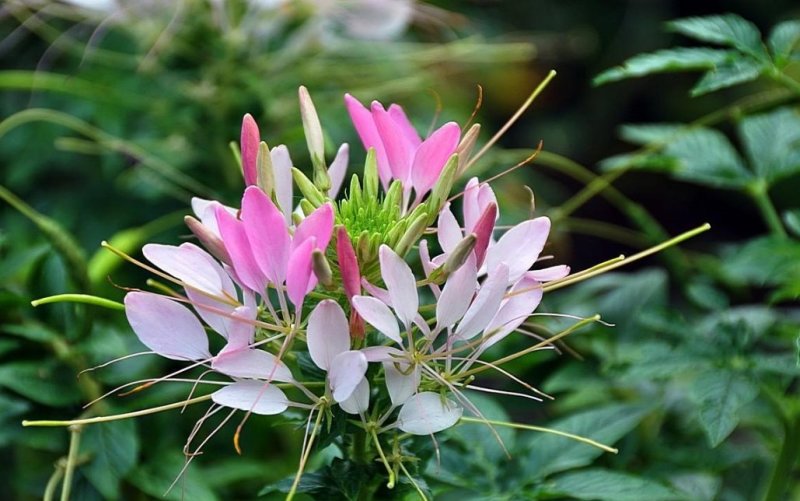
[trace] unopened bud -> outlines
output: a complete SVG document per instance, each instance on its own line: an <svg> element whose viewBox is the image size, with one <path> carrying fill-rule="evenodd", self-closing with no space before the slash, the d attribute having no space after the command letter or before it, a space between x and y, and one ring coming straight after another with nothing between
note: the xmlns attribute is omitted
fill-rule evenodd
<svg viewBox="0 0 800 501"><path fill-rule="evenodd" d="M332 271L324 252L318 249L312 250L312 269L319 282L325 287L329 289L333 287L333 276Z"/></svg>
<svg viewBox="0 0 800 501"><path fill-rule="evenodd" d="M215 234L198 220L191 216L184 216L184 222L189 229L196 237L207 251L219 260L231 266L231 260L220 237Z"/></svg>
<svg viewBox="0 0 800 501"><path fill-rule="evenodd" d="M308 149L311 157L314 173L313 177L315 186L322 192L327 192L330 188L330 178L328 174L324 156L324 138L322 129L317 112L306 87L300 86L298 92L299 96L301 116Z"/></svg>
<svg viewBox="0 0 800 501"><path fill-rule="evenodd" d="M350 334L351 338L356 339L363 339L365 334L365 324L363 319L354 308L350 311L349 322L349 326Z"/></svg>
<svg viewBox="0 0 800 501"><path fill-rule="evenodd" d="M428 206L431 219L428 224L432 224L438 216L441 210L448 198L454 182L459 159L458 155L454 154L450 158L444 168L436 184L435 184L431 195L426 202Z"/></svg>
<svg viewBox="0 0 800 501"><path fill-rule="evenodd" d="M453 273L461 267L467 260L472 252L475 248L477 241L477 236L473 233L472 233L461 240L452 251L447 258L443 267L443 271L448 275Z"/></svg>
<svg viewBox="0 0 800 501"><path fill-rule="evenodd" d="M257 185L271 198L274 191L275 182L270 150L266 142L261 141L259 145L257 157Z"/></svg>
<svg viewBox="0 0 800 501"><path fill-rule="evenodd" d="M401 257L405 256L419 240L428 226L428 214L423 212L414 220L410 224L394 249L395 252Z"/></svg>
<svg viewBox="0 0 800 501"><path fill-rule="evenodd" d="M378 196L379 178L377 163L377 156L374 148L369 148L366 159L364 168L363 179L364 184L363 189L364 193L367 198L374 198Z"/></svg>
<svg viewBox="0 0 800 501"><path fill-rule="evenodd" d="M293 167L292 170L292 175L296 185L303 195L310 203L316 207L321 206L325 201L325 197L320 191L303 172L298 169Z"/></svg>
<svg viewBox="0 0 800 501"><path fill-rule="evenodd" d="M241 128L240 143L241 159L243 175L246 186L257 184L257 156L259 147L260 135L258 127L253 117L249 113L244 115Z"/></svg>
<svg viewBox="0 0 800 501"><path fill-rule="evenodd" d="M469 157L476 143L481 128L480 124L475 123L471 126L469 130L465 133L458 146L456 152L459 156L459 162L456 177L460 177L465 171L469 161Z"/></svg>

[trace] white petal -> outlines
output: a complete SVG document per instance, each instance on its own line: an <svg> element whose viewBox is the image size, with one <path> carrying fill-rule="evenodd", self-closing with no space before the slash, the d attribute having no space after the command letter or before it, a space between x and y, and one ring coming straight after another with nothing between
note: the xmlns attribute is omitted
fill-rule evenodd
<svg viewBox="0 0 800 501"><path fill-rule="evenodd" d="M474 300L456 329L456 334L459 339L468 340L483 330L498 311L506 290L508 282L508 268L504 263L500 263L492 273L486 278Z"/></svg>
<svg viewBox="0 0 800 501"><path fill-rule="evenodd" d="M423 392L410 397L400 410L397 421L399 428L403 431L416 435L427 435L439 432L452 426L458 422L464 410L454 402L448 399L443 399L439 393L429 392Z"/></svg>
<svg viewBox="0 0 800 501"><path fill-rule="evenodd" d="M205 226L214 234L219 237L220 235L214 208L215 204L221 206L232 215L236 216L237 212L237 209L223 205L216 201L203 199L194 196L191 200L191 206L194 213L201 223Z"/></svg>
<svg viewBox="0 0 800 501"><path fill-rule="evenodd" d="M379 252L381 274L385 283L395 311L398 317L408 329L418 312L419 300L416 285L416 280L408 264L386 245L381 245Z"/></svg>
<svg viewBox="0 0 800 501"><path fill-rule="evenodd" d="M525 221L517 225L504 234L487 252L487 272L491 273L501 262L505 262L509 268L509 283L516 282L535 263L545 244L549 233L550 221L547 217L540 217L532 220Z"/></svg>
<svg viewBox="0 0 800 501"><path fill-rule="evenodd" d="M474 254L471 254L466 262L452 274L448 278L436 304L437 331L451 326L460 320L467 311L471 301L478 287L476 266Z"/></svg>
<svg viewBox="0 0 800 501"><path fill-rule="evenodd" d="M407 401L417 390L420 383L420 369L417 363L412 367L408 362L402 361L385 361L383 364L387 389L393 405L398 406Z"/></svg>
<svg viewBox="0 0 800 501"><path fill-rule="evenodd" d="M398 343L402 344L399 328L396 317L386 305L381 301L375 298L367 296L353 296L352 301L353 306L365 321L371 325L384 335Z"/></svg>
<svg viewBox="0 0 800 501"><path fill-rule="evenodd" d="M557 265L555 266L533 270L532 270L525 275L541 282L547 282L560 279L566 277L570 271L570 267L565 265Z"/></svg>
<svg viewBox="0 0 800 501"><path fill-rule="evenodd" d="M274 355L260 349L243 349L235 351L223 353L217 356L212 365L213 369L234 378L262 379L267 381L290 382L294 381L289 368Z"/></svg>
<svg viewBox="0 0 800 501"><path fill-rule="evenodd" d="M314 363L320 368L326 371L330 370L332 358L350 349L349 324L344 312L340 306L333 300L324 300L318 304L309 316L307 331L307 342L309 353Z"/></svg>
<svg viewBox="0 0 800 501"><path fill-rule="evenodd" d="M204 251L192 243L186 243L179 246L175 246L156 244L148 244L143 247L142 252L149 261L188 286L213 295L222 295L223 286L220 274L222 270L218 263Z"/></svg>
<svg viewBox="0 0 800 501"><path fill-rule="evenodd" d="M253 343L255 331L255 326L254 322L257 314L257 308L248 306L240 306L231 311L230 317L221 317L224 321L224 332L220 332L228 341L222 352L247 348Z"/></svg>
<svg viewBox="0 0 800 501"><path fill-rule="evenodd" d="M437 227L437 235L440 246L445 253L451 252L455 247L464 237L459 224L450 209L447 203L439 215Z"/></svg>
<svg viewBox="0 0 800 501"><path fill-rule="evenodd" d="M481 347L483 351L504 338L519 327L537 307L541 300L543 291L541 287L541 283L530 277L529 273L510 290L510 297L504 301L497 314L485 329L483 342Z"/></svg>
<svg viewBox="0 0 800 501"><path fill-rule="evenodd" d="M347 171L349 155L349 147L347 143L343 143L340 147L334 159L328 169L328 173L331 181L331 187L327 195L332 199L335 199L340 189L345 177Z"/></svg>
<svg viewBox="0 0 800 501"><path fill-rule="evenodd" d="M391 307L391 299L389 295L388 291L373 284L369 282L366 278L362 277L361 284L364 290L369 293L369 295L378 299L387 305Z"/></svg>
<svg viewBox="0 0 800 501"><path fill-rule="evenodd" d="M369 385L366 378L362 378L360 382L356 387L352 394L346 399L338 403L345 412L351 414L357 414L366 412L369 406L369 400L370 394Z"/></svg>
<svg viewBox="0 0 800 501"><path fill-rule="evenodd" d="M202 324L189 309L174 301L165 297L145 292L131 292L126 295L124 300L127 319L140 341L156 353L164 357L176 360L203 360L211 357L208 346L208 338Z"/></svg>
<svg viewBox="0 0 800 501"><path fill-rule="evenodd" d="M257 381L241 381L227 386L212 394L212 400L219 405L231 408L262 415L272 415L279 414L287 409L289 403L284 393L275 385Z"/></svg>
<svg viewBox="0 0 800 501"><path fill-rule="evenodd" d="M328 377L334 400L340 402L348 398L353 392L365 375L368 364L366 357L360 351L354 350L341 353L332 359Z"/></svg>
<svg viewBox="0 0 800 501"><path fill-rule="evenodd" d="M403 352L399 349L387 346L371 346L363 348L360 350L365 356L368 362L379 362L403 357Z"/></svg>

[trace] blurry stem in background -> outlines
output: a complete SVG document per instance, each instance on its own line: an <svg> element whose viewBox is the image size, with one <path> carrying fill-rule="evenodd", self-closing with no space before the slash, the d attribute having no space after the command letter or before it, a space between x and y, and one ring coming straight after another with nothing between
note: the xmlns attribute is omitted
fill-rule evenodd
<svg viewBox="0 0 800 501"><path fill-rule="evenodd" d="M795 411L795 416L784 428L785 431L781 446L780 452L778 456L764 496L764 501L780 501L787 498L788 494L787 490L792 479L792 471L795 464L800 456L800 412Z"/></svg>
<svg viewBox="0 0 800 501"><path fill-rule="evenodd" d="M772 90L743 98L730 105L706 115L685 126L668 140L650 143L638 150L638 154L625 164L599 176L560 207L559 212L561 217L569 215L578 209L596 195L609 187L616 179L620 177L633 167L638 157L643 157L664 147L670 140L680 136L682 132L690 131L696 127L713 125L728 119L737 117L745 113L749 113L764 109L768 109L786 101L797 99L796 94L785 90Z"/></svg>
<svg viewBox="0 0 800 501"><path fill-rule="evenodd" d="M759 180L748 188L748 192L757 205L765 222L773 234L780 237L787 237L786 231L781 221L776 209L769 196L767 183L763 180Z"/></svg>
<svg viewBox="0 0 800 501"><path fill-rule="evenodd" d="M577 233L593 236L620 243L635 248L645 248L648 244L648 240L641 235L627 228L602 221L581 218L569 217L562 221L561 228Z"/></svg>
<svg viewBox="0 0 800 501"><path fill-rule="evenodd" d="M70 444L66 464L64 468L64 473L61 497L61 501L69 501L75 467L76 466L81 434L82 430L82 426L78 425L74 425L70 427Z"/></svg>

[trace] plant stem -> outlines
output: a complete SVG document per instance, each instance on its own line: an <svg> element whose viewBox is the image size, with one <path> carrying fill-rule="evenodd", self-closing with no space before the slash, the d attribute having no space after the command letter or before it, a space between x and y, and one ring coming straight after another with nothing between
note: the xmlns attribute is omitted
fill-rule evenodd
<svg viewBox="0 0 800 501"><path fill-rule="evenodd" d="M487 424L525 430L544 432L572 439L598 448L611 453L618 454L618 449L605 445L589 438L553 429L531 425L500 421L461 416L461 421L466 423Z"/></svg>
<svg viewBox="0 0 800 501"><path fill-rule="evenodd" d="M794 420L786 426L782 446L769 482L766 493L764 497L764 501L779 501L784 499L788 499L786 490L790 481L793 466L800 456L800 412L794 418Z"/></svg>
<svg viewBox="0 0 800 501"><path fill-rule="evenodd" d="M43 501L53 501L55 498L55 494L56 490L64 475L64 468L61 459L56 464L55 469L53 473L47 483L45 489L43 496Z"/></svg>
<svg viewBox="0 0 800 501"><path fill-rule="evenodd" d="M776 209L769 196L767 186L765 182L760 182L752 187L749 191L757 205L765 222L773 234L780 237L786 237L787 235Z"/></svg>
<svg viewBox="0 0 800 501"><path fill-rule="evenodd" d="M82 429L82 425L74 425L70 427L70 444L66 464L64 468L64 472L61 496L61 501L69 501L71 490L73 477L79 448Z"/></svg>

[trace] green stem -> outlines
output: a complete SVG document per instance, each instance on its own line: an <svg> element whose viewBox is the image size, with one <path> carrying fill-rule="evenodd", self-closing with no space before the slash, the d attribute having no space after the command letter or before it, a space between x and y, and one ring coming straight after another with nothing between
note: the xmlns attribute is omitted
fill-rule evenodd
<svg viewBox="0 0 800 501"><path fill-rule="evenodd" d="M55 497L56 490L64 476L64 467L60 459L56 464L55 469L53 473L47 482L43 496L43 501L53 501Z"/></svg>
<svg viewBox="0 0 800 501"><path fill-rule="evenodd" d="M792 468L800 456L800 413L798 413L790 424L786 427L780 452L775 464L763 501L779 501L788 498L787 488L791 479Z"/></svg>
<svg viewBox="0 0 800 501"><path fill-rule="evenodd" d="M751 188L750 193L757 205L765 222L773 234L780 237L786 237L787 233L781 221L777 211L769 196L766 183L760 182Z"/></svg>
<svg viewBox="0 0 800 501"><path fill-rule="evenodd" d="M467 417L462 416L460 421L467 423L486 424L511 428L548 433L571 439L585 444L590 445L611 453L618 454L618 449L605 445L589 438L549 428L531 425L510 422Z"/></svg>
<svg viewBox="0 0 800 501"><path fill-rule="evenodd" d="M83 294L60 294L58 295L50 296L31 301L31 305L35 307L45 304L64 302L73 302L89 304L117 310L124 311L125 308L123 304L115 301L100 297Z"/></svg>
<svg viewBox="0 0 800 501"><path fill-rule="evenodd" d="M80 443L80 439L82 430L82 426L78 425L74 425L70 427L70 444L66 464L64 468L64 474L61 497L61 501L69 501L77 458Z"/></svg>

